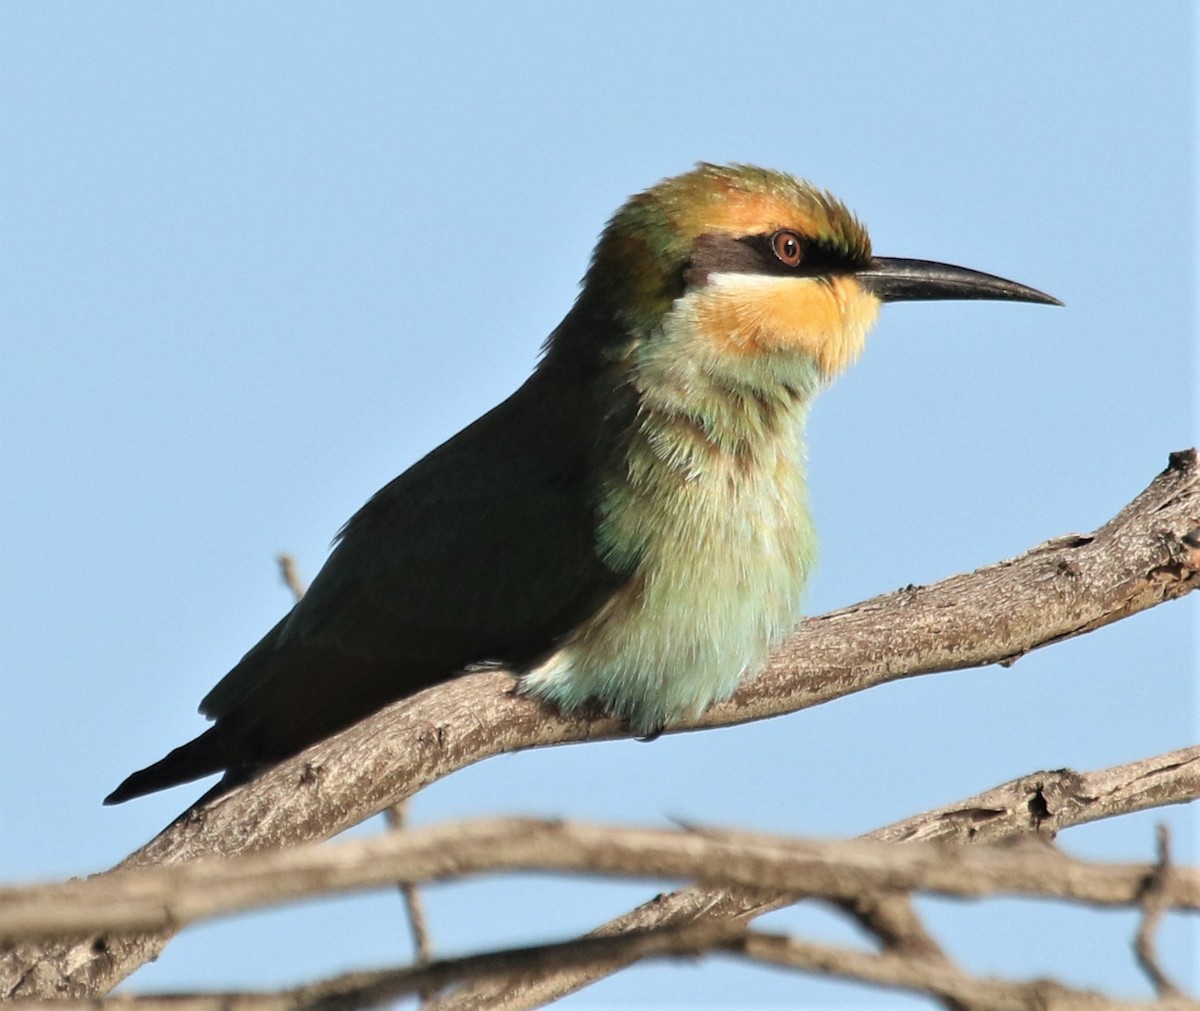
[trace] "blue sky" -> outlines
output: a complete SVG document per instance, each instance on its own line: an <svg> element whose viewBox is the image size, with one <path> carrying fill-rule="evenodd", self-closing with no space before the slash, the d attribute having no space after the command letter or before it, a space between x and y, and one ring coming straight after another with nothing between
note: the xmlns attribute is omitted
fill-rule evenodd
<svg viewBox="0 0 1200 1011"><path fill-rule="evenodd" d="M337 528L375 489L518 386L573 297L598 229L627 195L700 160L753 162L792 171L834 191L864 219L880 254L948 260L1014 278L1058 295L1067 308L975 303L886 306L861 362L818 401L809 426L810 477L823 554L807 607L814 613L1009 557L1046 538L1100 525L1162 469L1169 451L1194 444L1194 19L1189 5L881 3L442 4L11 3L0 6L0 609L0 658L7 718L0 742L0 880L20 880L99 871L147 839L192 797L192 787L110 810L98 802L124 775L199 732L198 699L290 605L271 558L287 549L311 578ZM429 789L414 805L418 821L524 811L655 825L668 818L819 836L851 835L1042 767L1098 768L1195 742L1194 601L1184 601L999 668L918 679L753 727L498 758ZM384 895L249 917L188 932L133 980L138 989L277 985L408 956L398 901ZM1068 982L1145 993L1126 951L1135 918L1011 902L961 906L927 902L933 928L969 969L1032 976L1065 967ZM654 887L525 879L438 887L427 894L437 950L447 955L580 932L654 893ZM576 996L574 1007L906 1001L714 959L699 965L642 967ZM1156 821L1172 825L1177 853L1195 858L1196 816L1182 808L1067 833L1065 847L1093 857L1149 858ZM853 935L829 917L795 910L763 922L842 939ZM1169 966L1182 974L1195 932L1171 921L1161 943Z"/></svg>

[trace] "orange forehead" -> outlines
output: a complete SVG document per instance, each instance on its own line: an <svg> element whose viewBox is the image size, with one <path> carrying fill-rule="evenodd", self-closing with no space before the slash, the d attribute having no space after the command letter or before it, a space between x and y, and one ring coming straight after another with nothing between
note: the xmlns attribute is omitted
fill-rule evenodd
<svg viewBox="0 0 1200 1011"><path fill-rule="evenodd" d="M743 192L732 192L722 195L725 199L717 199L692 208L685 228L694 235L715 231L738 235L745 235L768 232L783 228L791 228L808 235L819 234L828 228L828 217L814 213L816 207L803 207L776 194L751 194Z"/></svg>
<svg viewBox="0 0 1200 1011"><path fill-rule="evenodd" d="M780 173L748 167L700 166L696 172L667 181L651 193L659 193L674 218L675 226L689 242L703 234L716 232L740 236L765 233L785 228L843 247L851 254L864 257L870 254L869 240L862 226L840 201L808 183Z"/></svg>

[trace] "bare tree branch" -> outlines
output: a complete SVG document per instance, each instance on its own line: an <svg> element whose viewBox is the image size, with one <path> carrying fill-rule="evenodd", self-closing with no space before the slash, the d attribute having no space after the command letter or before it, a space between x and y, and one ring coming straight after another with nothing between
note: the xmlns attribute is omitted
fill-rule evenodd
<svg viewBox="0 0 1200 1011"><path fill-rule="evenodd" d="M398 886L404 902L411 933L416 963L419 967L428 964L432 959L432 943L420 893L414 882L399 881ZM387 809L385 813L389 827L395 833L404 832L408 804L405 800Z"/></svg>
<svg viewBox="0 0 1200 1011"><path fill-rule="evenodd" d="M1171 862L1169 833L1165 825L1159 825L1157 829L1158 862L1153 873L1147 877L1142 896L1143 915L1134 942L1134 950L1139 963L1160 997L1174 997L1180 995L1180 990L1167 976L1158 963L1155 945L1155 934L1163 914L1168 907L1163 899L1163 893L1175 872Z"/></svg>
<svg viewBox="0 0 1200 1011"><path fill-rule="evenodd" d="M1031 834L1050 839L1063 829L1127 813L1200 798L1200 750L1199 746L1177 750L1149 759L1087 773L1063 770L1032 773L958 803L920 814L870 832L862 838L884 841L940 840L959 843L993 843ZM597 928L590 936L604 936L705 922L747 923L755 917L796 902L803 896L764 889L745 890L696 885L657 898ZM434 1005L437 1011L462 1011L473 1008L507 1011L537 1007L623 969L627 965L612 958L605 962L532 974L492 976L467 985ZM906 895L872 890L854 904L868 907L858 920L897 954L921 953L932 962L941 953L914 913Z"/></svg>
<svg viewBox="0 0 1200 1011"><path fill-rule="evenodd" d="M1175 995L1148 1002L1122 1002L1095 992L1071 988L1055 981L1015 982L971 976L941 960L921 960L890 953L875 954L755 932L747 932L743 951L748 957L776 965L803 969L842 979L933 995L960 1005L1017 1011L1099 1011L1103 1009L1156 1009L1164 1011L1198 1011L1200 1002Z"/></svg>
<svg viewBox="0 0 1200 1011"><path fill-rule="evenodd" d="M1017 558L927 587L906 589L803 623L774 654L765 673L682 729L728 725L793 711L876 685L921 674L1011 661L1032 649L1093 629L1192 591L1200 580L1200 480L1194 451L1172 454L1170 466L1120 514L1092 535L1058 538ZM231 855L326 838L412 794L437 779L485 757L530 747L620 736L624 730L615 720L564 716L511 693L511 676L501 671L467 675L400 702L265 773L260 779L177 822L121 864L125 867L184 862L202 855ZM170 934L159 932L17 946L0 957L0 996L82 996L105 991L162 948Z"/></svg>
<svg viewBox="0 0 1200 1011"><path fill-rule="evenodd" d="M296 1008L326 1011L377 1006L414 993L441 988L458 980L504 969L560 968L615 955L635 960L669 954L699 956L729 938L744 935L744 927L708 924L607 938L579 939L564 943L515 948L431 963L426 967L348 973L286 991L192 995L119 996L110 998L57 1001L55 1009L89 1008L96 1009L131 1007L140 1011L159 1007L181 1011L279 1011ZM35 1001L17 1001L14 1010L27 1003L31 1009L46 1007Z"/></svg>
<svg viewBox="0 0 1200 1011"><path fill-rule="evenodd" d="M496 871L544 871L693 880L733 887L775 888L792 894L850 901L868 891L921 891L961 897L1013 894L1067 899L1099 906L1141 905L1150 881L1159 908L1200 909L1200 870L1172 867L1166 875L1154 864L1099 863L1075 859L1040 841L1021 847L966 847L940 842L912 842L904 846L870 840L809 841L728 830L674 830L630 828L512 817L452 823L335 844L129 871L49 886L0 889L0 938L13 939L69 933L177 929L202 919L318 895L443 880Z"/></svg>
<svg viewBox="0 0 1200 1011"><path fill-rule="evenodd" d="M434 963L425 968L410 968L351 973L284 991L111 997L105 1000L60 1001L55 1005L62 1011L294 1011L347 1011L380 1006L412 993L427 991L498 969L513 972L560 970L613 958L626 964L651 958L692 957L721 952L816 975L933 995L957 1006L1020 1011L1198 1011L1200 1002L1176 994L1149 1001L1123 1001L1049 980L1025 982L971 976L943 959L912 958L889 952L879 954L752 931L730 924L709 924L499 951ZM19 1011L44 1007L31 1001L13 1005Z"/></svg>

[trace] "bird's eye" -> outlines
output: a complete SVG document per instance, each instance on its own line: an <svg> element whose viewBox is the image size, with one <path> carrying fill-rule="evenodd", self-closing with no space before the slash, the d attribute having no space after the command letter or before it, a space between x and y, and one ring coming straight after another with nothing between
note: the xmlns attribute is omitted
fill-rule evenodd
<svg viewBox="0 0 1200 1011"><path fill-rule="evenodd" d="M787 266L794 267L800 264L803 250L800 238L795 232L788 230L782 230L775 233L771 239L771 247L773 252L780 261Z"/></svg>

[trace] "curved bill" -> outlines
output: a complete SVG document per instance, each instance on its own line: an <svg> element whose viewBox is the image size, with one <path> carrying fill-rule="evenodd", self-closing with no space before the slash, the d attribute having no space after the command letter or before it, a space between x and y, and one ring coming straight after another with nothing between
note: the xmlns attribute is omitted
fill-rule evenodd
<svg viewBox="0 0 1200 1011"><path fill-rule="evenodd" d="M916 300L965 300L969 299L1008 300L1057 305L1063 304L1057 299L1041 291L1000 277L958 266L932 261L902 258L876 257L870 266L854 274L862 286L884 302Z"/></svg>

